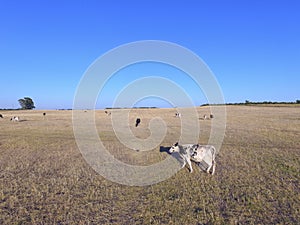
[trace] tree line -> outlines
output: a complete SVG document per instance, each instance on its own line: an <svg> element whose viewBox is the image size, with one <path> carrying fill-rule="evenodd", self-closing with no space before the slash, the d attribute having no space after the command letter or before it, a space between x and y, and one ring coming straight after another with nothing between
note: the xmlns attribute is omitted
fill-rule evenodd
<svg viewBox="0 0 300 225"><path fill-rule="evenodd" d="M218 105L258 105L262 104L260 105L271 104L269 105L274 104L300 104L300 100L297 100L293 102L285 102L269 101L253 102L254 101L245 100L245 102L239 103L233 103L217 104L211 104L205 103L207 104L203 104L200 106Z"/></svg>

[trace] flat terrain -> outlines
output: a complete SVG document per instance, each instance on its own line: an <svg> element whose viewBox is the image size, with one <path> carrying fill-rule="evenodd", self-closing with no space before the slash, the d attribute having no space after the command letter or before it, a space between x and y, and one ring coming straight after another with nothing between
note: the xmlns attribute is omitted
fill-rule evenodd
<svg viewBox="0 0 300 225"><path fill-rule="evenodd" d="M216 174L212 176L201 171L193 164L194 172L190 174L187 167L183 169L167 180L150 186L136 187L127 186L112 182L97 174L84 159L75 142L72 123L72 111L45 111L47 115L43 116L43 111L0 111L4 118L0 120L0 224L298 224L300 219L300 107L227 106L226 136L217 158ZM167 134L160 145L151 151L147 152L145 157L122 145L114 133L109 115L100 110L96 112L96 122L99 135L105 146L114 156L127 163L145 165L161 161L168 156L167 152L161 150L160 146L171 146L180 136L181 127L180 119L174 117L175 109L135 109L130 112L131 130L137 138L147 138L150 134L148 123L153 117L161 117L168 127ZM201 131L199 143L206 144L210 133L211 120L199 120ZM210 113L209 107L201 107L197 109L200 117ZM134 122L138 115L143 122L135 129ZM20 116L21 122L10 122L11 116Z"/></svg>

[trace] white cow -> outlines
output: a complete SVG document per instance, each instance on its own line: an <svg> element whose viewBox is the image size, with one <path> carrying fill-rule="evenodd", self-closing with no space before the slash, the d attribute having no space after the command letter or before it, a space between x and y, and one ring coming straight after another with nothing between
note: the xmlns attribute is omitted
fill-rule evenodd
<svg viewBox="0 0 300 225"><path fill-rule="evenodd" d="M17 116L15 116L10 119L10 120L14 122L18 122L19 121L19 117Z"/></svg>
<svg viewBox="0 0 300 225"><path fill-rule="evenodd" d="M188 163L190 170L191 174L193 171L193 169L191 164L191 160L197 163L200 167L205 169L207 173L209 173L211 168L212 168L212 175L214 174L215 170L216 162L215 164L216 149L211 145L188 144L183 145L179 145L178 142L171 147L169 151L170 153L177 152L183 160L183 164L182 168Z"/></svg>

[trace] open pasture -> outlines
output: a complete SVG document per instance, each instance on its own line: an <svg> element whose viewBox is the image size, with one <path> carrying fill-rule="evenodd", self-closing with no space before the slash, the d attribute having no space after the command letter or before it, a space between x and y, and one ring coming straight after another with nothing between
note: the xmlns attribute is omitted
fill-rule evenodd
<svg viewBox="0 0 300 225"><path fill-rule="evenodd" d="M300 107L227 106L226 136L217 158L216 174L212 176L198 169L193 162L194 172L190 174L187 167L181 170L169 179L157 184L141 187L130 187L111 182L99 175L86 163L77 147L73 133L72 120L72 111L0 111L4 118L0 118L0 224L298 224L300 219ZM143 153L131 150L123 146L115 135L111 124L110 115L105 114L103 110L97 111L95 119L99 135L106 148L118 159L130 164L148 165L162 160L169 154L161 149L172 145L180 136L180 118L174 117L176 109L131 109L129 121L132 132L138 138L147 138L150 134L148 124L153 117L161 117L167 125L167 133L161 144L151 151ZM199 143L206 144L210 133L211 120L199 120L201 132ZM204 114L210 115L209 107L200 107L197 110L201 119ZM9 120L13 116L20 116L20 122L13 122ZM135 120L138 116L141 120L140 126L135 127Z"/></svg>

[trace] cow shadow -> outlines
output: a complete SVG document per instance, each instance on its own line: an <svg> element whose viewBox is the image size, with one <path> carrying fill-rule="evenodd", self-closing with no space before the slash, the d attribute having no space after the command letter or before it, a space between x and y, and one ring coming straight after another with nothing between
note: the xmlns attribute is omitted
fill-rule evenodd
<svg viewBox="0 0 300 225"><path fill-rule="evenodd" d="M172 147L160 146L160 152L165 152L169 154L170 156L171 154L171 152L170 154L169 149Z"/></svg>

